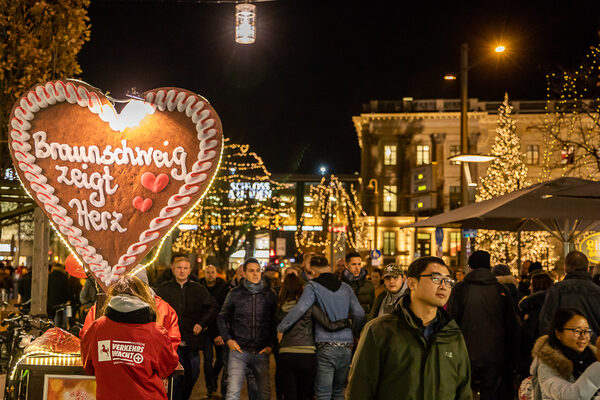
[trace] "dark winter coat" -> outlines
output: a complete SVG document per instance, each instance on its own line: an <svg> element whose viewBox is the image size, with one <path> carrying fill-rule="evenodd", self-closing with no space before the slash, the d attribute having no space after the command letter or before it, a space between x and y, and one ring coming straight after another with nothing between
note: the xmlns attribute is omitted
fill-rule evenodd
<svg viewBox="0 0 600 400"><path fill-rule="evenodd" d="M367 317L367 322L379 316L379 310L381 307L384 300L388 294L388 292L385 288L376 298L372 307ZM406 281L405 281L398 293L399 297L403 296L407 289L407 285Z"/></svg>
<svg viewBox="0 0 600 400"><path fill-rule="evenodd" d="M473 368L491 364L503 369L507 366L511 368L516 367L520 330L519 324L514 304L508 289L498 281L488 268L477 268L468 273L463 281L456 284L452 291L448 304L448 312L456 321L460 327L465 339Z"/></svg>
<svg viewBox="0 0 600 400"><path fill-rule="evenodd" d="M516 308L520 301L524 296L517 288L518 284L515 278L511 275L504 276L495 276L499 282L507 287L510 293L514 303L515 307Z"/></svg>
<svg viewBox="0 0 600 400"><path fill-rule="evenodd" d="M553 285L548 291L545 302L540 314L540 334L548 334L550 323L556 311L561 308L575 308L584 314L593 332L592 337L593 341L600 333L600 287L592 282L592 279L588 273L584 271L577 271L569 273L565 276L564 280Z"/></svg>
<svg viewBox="0 0 600 400"><path fill-rule="evenodd" d="M188 280L182 287L176 280L171 280L158 287L157 294L164 300L168 302L175 311L178 317L179 327L182 341L187 346L193 349L200 349L204 347L208 341L209 337L207 329L215 319L219 309L217 302L210 295L206 288L199 283ZM203 329L200 334L194 336L193 329L196 324L199 324Z"/></svg>
<svg viewBox="0 0 600 400"><path fill-rule="evenodd" d="M227 295L229 291L229 287L226 281L221 278L217 278L214 286L211 287L207 286L205 278L201 278L199 282L204 286L205 286L209 293L217 302L220 309L224 302ZM213 339L220 335L218 330L216 316L215 318L208 328L208 332L209 336Z"/></svg>
<svg viewBox="0 0 600 400"><path fill-rule="evenodd" d="M366 315L369 313L375 300L375 288L371 281L367 279L367 273L363 268L357 278L351 272L346 269L342 275L342 281L350 285L364 310Z"/></svg>
<svg viewBox="0 0 600 400"><path fill-rule="evenodd" d="M438 329L427 342L419 326L420 322L408 309L410 300L409 296L403 296L395 312L373 320L366 325L363 331L352 363L347 390L347 400L440 400L445 399L472 400L469 359L464 339L457 325L442 308L438 308L437 323Z"/></svg>
<svg viewBox="0 0 600 400"><path fill-rule="evenodd" d="M231 339L235 340L241 348L259 351L267 347L274 348L276 342L275 338L276 316L277 304L275 294L264 285L260 291L254 293L247 289L242 280L240 285L231 290L227 296L218 316L217 321L220 334L225 342Z"/></svg>
<svg viewBox="0 0 600 400"><path fill-rule="evenodd" d="M329 331L336 331L351 327L351 323L349 319L344 319L334 322L330 321L326 314L316 305L313 305L298 321L294 323L290 329L285 332L279 345L280 349L285 347L296 346L315 346L314 333L314 321ZM277 311L277 323L281 322L287 313L296 305L296 301L284 303Z"/></svg>

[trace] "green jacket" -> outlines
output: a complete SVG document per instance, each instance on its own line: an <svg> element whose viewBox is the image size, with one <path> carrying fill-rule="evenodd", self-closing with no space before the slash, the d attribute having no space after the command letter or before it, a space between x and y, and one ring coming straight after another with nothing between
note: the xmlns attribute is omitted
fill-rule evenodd
<svg viewBox="0 0 600 400"><path fill-rule="evenodd" d="M470 363L465 343L459 328L443 309L439 308L438 315L441 327L431 338L428 344L412 315L406 309L410 300L409 296L403 296L395 312L375 319L368 323L363 330L351 367L346 395L346 400L453 400L472 400L470 384Z"/></svg>
<svg viewBox="0 0 600 400"><path fill-rule="evenodd" d="M363 268L359 276L355 278L346 268L342 275L342 281L350 285L366 314L369 314L375 300L375 289L371 281L366 278L366 272Z"/></svg>

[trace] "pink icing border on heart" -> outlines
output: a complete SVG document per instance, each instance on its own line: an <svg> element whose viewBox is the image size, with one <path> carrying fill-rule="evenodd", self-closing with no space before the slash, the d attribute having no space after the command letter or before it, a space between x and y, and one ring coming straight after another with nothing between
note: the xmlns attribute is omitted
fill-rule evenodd
<svg viewBox="0 0 600 400"><path fill-rule="evenodd" d="M140 234L139 241L131 245L119 259L117 265L111 267L88 241L82 235L82 231L73 225L73 220L67 216L67 210L59 204L59 199L53 194L55 189L47 183L47 178L42 175L42 169L35 164L36 158L30 152L32 148L28 141L32 138L28 131L36 112L51 105L64 101L86 107L107 123L114 114L110 115L97 94L88 90L85 86L76 85L72 82L53 81L35 87L23 96L14 110L10 123L13 154L36 196L73 248L89 266L93 274L107 286L116 281L138 257L165 234L177 218L181 218L183 209L197 194L201 185L211 178L206 172L210 170L215 162L218 163L220 155L219 146L222 141L216 119L212 118L210 109L205 109L206 100L197 95L175 89L158 89L145 93L145 101L161 111L172 111L185 112L195 125L199 142L198 158L187 175L178 193L169 198L167 206L161 209L159 216L151 221L148 229Z"/></svg>

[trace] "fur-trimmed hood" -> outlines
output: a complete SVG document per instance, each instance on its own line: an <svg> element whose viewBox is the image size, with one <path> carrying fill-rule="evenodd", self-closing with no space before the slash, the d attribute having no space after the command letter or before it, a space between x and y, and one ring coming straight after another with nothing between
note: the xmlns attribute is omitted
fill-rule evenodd
<svg viewBox="0 0 600 400"><path fill-rule="evenodd" d="M551 347L548 341L549 337L547 334L537 339L532 351L532 356L538 358L540 362L542 362L555 371L565 379L569 379L573 374L573 363L558 350ZM596 347L592 345L588 345L597 357Z"/></svg>

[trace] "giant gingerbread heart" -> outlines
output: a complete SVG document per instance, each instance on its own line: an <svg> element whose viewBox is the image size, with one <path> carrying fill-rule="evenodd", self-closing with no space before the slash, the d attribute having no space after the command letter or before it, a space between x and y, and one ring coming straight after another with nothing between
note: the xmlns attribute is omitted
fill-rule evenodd
<svg viewBox="0 0 600 400"><path fill-rule="evenodd" d="M186 90L175 88L160 88L143 93L143 101L130 102L119 115L109 101L99 90L79 81L53 81L32 88L15 104L10 119L10 148L15 167L23 185L48 216L56 228L105 289L122 275L135 268L142 259L197 202L208 189L219 164L223 143L221 122L215 111L204 98Z"/></svg>

